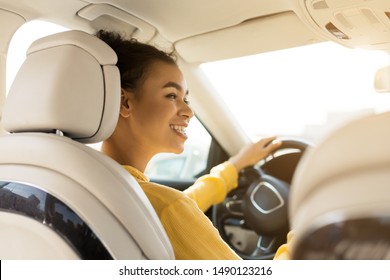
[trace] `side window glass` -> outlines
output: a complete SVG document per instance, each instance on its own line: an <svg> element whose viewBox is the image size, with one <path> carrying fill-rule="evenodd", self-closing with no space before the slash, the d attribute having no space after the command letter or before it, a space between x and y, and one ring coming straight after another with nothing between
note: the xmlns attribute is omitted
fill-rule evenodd
<svg viewBox="0 0 390 280"><path fill-rule="evenodd" d="M184 152L180 154L166 153L159 154L152 158L147 167L145 173L151 180L191 180L197 178L200 173L206 169L207 165L208 155L211 143L211 136L196 117L191 119L187 132L188 138L185 144Z"/></svg>

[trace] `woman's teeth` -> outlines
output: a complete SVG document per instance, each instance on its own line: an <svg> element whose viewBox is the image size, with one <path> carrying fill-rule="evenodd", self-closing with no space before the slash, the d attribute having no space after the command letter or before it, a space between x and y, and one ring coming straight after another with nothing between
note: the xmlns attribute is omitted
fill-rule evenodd
<svg viewBox="0 0 390 280"><path fill-rule="evenodd" d="M174 125L170 125L171 128L176 131L182 134L185 134L186 132L186 127L184 126Z"/></svg>

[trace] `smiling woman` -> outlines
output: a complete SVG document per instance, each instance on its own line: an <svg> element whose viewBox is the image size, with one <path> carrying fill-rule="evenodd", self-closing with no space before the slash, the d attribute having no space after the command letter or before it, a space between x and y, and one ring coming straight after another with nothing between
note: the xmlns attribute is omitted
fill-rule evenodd
<svg viewBox="0 0 390 280"><path fill-rule="evenodd" d="M207 162L208 149L211 143L211 138L209 134L196 117L194 117L186 129L187 134L190 136L188 140L185 144L183 155L177 155L170 153L156 155L147 167L146 173L153 179L175 179L186 180L193 179L199 174L205 170ZM7 57L6 82L6 92L8 93L14 78L17 72L25 59L27 50L32 42L42 37L67 30L67 28L47 21L41 21L37 20L28 22L21 26L14 35L10 44ZM101 147L101 143L87 145L99 150Z"/></svg>
<svg viewBox="0 0 390 280"><path fill-rule="evenodd" d="M183 192L178 191L168 186L151 182L144 174L146 166L154 155L164 152L179 153L183 152L184 144L187 139L185 130L194 114L188 103L188 90L186 81L173 56L150 45L122 37L119 33L101 30L95 35L111 46L117 55L118 60L117 64L121 78L121 88L120 97L119 118L113 133L109 138L103 141L102 152L122 165L138 182L153 206L162 223L172 244L176 259L241 259L224 240L204 213L213 205L221 202L226 196L228 192L238 186L238 172L247 167L254 164L263 159L281 145L281 141L274 141L276 137L268 137L242 148L239 152L211 169L210 174L202 176Z"/></svg>

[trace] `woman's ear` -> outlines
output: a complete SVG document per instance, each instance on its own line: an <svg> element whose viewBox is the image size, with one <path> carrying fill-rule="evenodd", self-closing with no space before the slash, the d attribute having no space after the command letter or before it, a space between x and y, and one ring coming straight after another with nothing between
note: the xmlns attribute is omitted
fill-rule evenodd
<svg viewBox="0 0 390 280"><path fill-rule="evenodd" d="M131 104L129 98L129 94L123 89L121 89L121 100L120 111L120 115L125 118L129 117L131 110Z"/></svg>

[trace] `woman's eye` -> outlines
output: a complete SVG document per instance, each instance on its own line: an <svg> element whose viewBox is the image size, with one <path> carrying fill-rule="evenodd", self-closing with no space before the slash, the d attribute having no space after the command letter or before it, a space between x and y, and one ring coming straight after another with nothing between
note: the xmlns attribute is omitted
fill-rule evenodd
<svg viewBox="0 0 390 280"><path fill-rule="evenodd" d="M178 96L176 93L170 93L172 94L168 94L165 96L169 99L173 100L177 100ZM183 100L184 103L188 105L189 105L190 102L189 102L188 98L185 97Z"/></svg>
<svg viewBox="0 0 390 280"><path fill-rule="evenodd" d="M176 100L177 96L176 94L172 93L173 94L169 94L168 93L167 98L174 100Z"/></svg>

